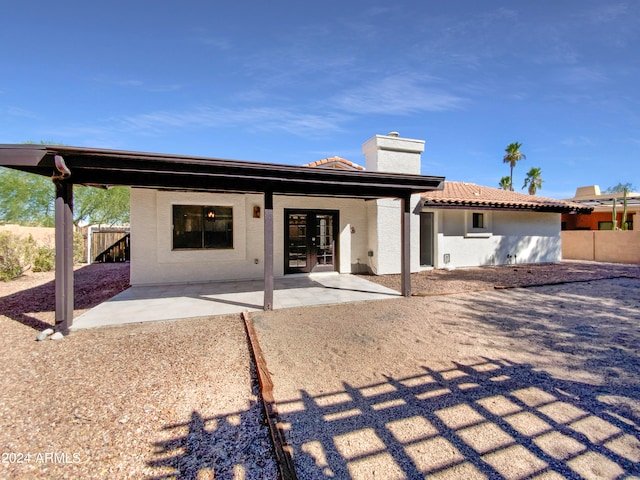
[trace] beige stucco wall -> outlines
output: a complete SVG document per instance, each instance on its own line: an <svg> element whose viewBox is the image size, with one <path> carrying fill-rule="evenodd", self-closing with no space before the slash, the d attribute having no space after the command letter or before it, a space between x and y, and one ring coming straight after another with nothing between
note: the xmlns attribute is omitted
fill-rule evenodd
<svg viewBox="0 0 640 480"><path fill-rule="evenodd" d="M26 238L30 235L40 245L44 245L52 248L55 247L55 228L51 227L31 227L12 224L0 225L0 231L6 231L18 236Z"/></svg>
<svg viewBox="0 0 640 480"><path fill-rule="evenodd" d="M586 260L619 263L640 263L640 231L601 231L562 231L562 259Z"/></svg>

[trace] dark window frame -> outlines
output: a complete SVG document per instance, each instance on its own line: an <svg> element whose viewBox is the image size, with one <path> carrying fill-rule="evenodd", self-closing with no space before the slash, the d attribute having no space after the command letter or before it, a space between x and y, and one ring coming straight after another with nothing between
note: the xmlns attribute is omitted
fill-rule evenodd
<svg viewBox="0 0 640 480"><path fill-rule="evenodd" d="M477 229L485 229L485 217L484 213L474 212L472 214L472 228Z"/></svg>
<svg viewBox="0 0 640 480"><path fill-rule="evenodd" d="M172 204L172 251L207 250L230 250L234 248L233 221L233 207L222 205L202 205Z"/></svg>

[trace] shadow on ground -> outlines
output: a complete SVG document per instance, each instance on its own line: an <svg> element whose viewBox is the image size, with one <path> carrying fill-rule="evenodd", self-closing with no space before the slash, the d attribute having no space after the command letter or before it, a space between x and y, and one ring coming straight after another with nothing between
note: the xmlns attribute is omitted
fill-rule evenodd
<svg viewBox="0 0 640 480"><path fill-rule="evenodd" d="M79 268L74 271L75 294L74 299L74 310L90 309L129 287L129 263L100 264L96 263ZM37 314L45 312L55 312L55 282L51 281L41 285L21 291L0 298L0 314L35 330L41 330L51 327L52 323L40 319Z"/></svg>
<svg viewBox="0 0 640 480"><path fill-rule="evenodd" d="M560 286L543 286L474 296L472 306L475 318L483 325L495 327L506 336L525 341L533 351L561 354L570 359L572 367L597 375L605 381L603 386L640 401L640 279L630 278L620 278L614 281L602 280L572 284L570 289ZM469 340L473 341L480 332L470 331ZM463 302L461 297L448 299L452 302Z"/></svg>
<svg viewBox="0 0 640 480"><path fill-rule="evenodd" d="M184 423L166 426L162 429L169 434L172 438L154 443L154 457L146 464L159 473L147 477L148 480L177 479L228 478L275 478L275 466L273 462L271 448L264 433L259 431L261 425L256 425L256 419L261 416L259 403L251 402L250 408L246 411L204 419L199 412L192 412L190 420ZM263 440L259 444L253 439L257 435L263 436Z"/></svg>
<svg viewBox="0 0 640 480"><path fill-rule="evenodd" d="M294 452L293 457L300 478L370 478L373 474L383 478L420 478L438 473L438 478L534 478L541 474L571 478L617 478L623 475L640 473L639 413L613 401L590 385L557 379L526 364L517 364L506 361L486 358L474 364L456 364L453 368L437 371L422 366L423 374L402 378L387 377L385 382L359 387L343 383L345 389L313 397L302 390L300 400L278 403L281 418Z"/></svg>

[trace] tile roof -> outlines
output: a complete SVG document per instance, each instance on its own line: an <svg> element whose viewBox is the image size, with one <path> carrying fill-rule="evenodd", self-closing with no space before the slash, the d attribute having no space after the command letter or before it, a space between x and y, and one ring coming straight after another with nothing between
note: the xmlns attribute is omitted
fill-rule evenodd
<svg viewBox="0 0 640 480"><path fill-rule="evenodd" d="M444 181L444 190L435 190L421 194L425 206L432 207L467 208L526 210L535 211L567 213L571 212L582 213L590 213L592 209L576 202L552 199L478 185L472 183Z"/></svg>
<svg viewBox="0 0 640 480"><path fill-rule="evenodd" d="M340 157L336 156L328 158L305 164L303 166L313 167L330 168L336 169L355 170L360 170L364 171L365 168L355 163Z"/></svg>

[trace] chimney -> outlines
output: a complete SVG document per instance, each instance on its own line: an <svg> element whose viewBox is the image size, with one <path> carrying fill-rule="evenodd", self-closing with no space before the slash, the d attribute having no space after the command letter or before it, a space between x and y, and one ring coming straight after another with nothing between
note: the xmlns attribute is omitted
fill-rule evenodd
<svg viewBox="0 0 640 480"><path fill-rule="evenodd" d="M401 138L398 132L391 132L386 135L375 135L363 144L362 150L366 160L366 170L373 172L401 173L406 174L421 174L421 154L424 150L425 141L405 138Z"/></svg>
<svg viewBox="0 0 640 480"><path fill-rule="evenodd" d="M578 187L575 194L574 198L589 197L597 196L601 194L600 189L598 185L593 185L591 186Z"/></svg>

